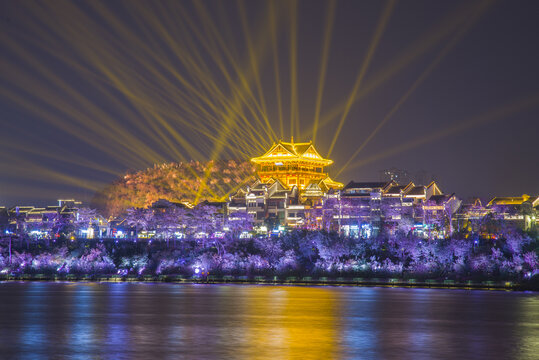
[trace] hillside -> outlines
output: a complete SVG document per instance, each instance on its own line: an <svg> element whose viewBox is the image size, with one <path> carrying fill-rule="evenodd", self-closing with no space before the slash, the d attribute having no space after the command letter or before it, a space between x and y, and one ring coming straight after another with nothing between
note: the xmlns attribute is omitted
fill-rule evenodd
<svg viewBox="0 0 539 360"><path fill-rule="evenodd" d="M226 161L211 161L204 163L197 161L159 164L151 168L136 172L131 172L114 182L96 195L93 202L94 206L100 209L108 215L117 215L126 209L132 207L147 207L157 200L164 199L171 201L178 201L199 202L204 200L215 201L223 200L226 195L241 186L248 184L255 180L255 174L254 167L248 162L243 162L232 160Z"/></svg>

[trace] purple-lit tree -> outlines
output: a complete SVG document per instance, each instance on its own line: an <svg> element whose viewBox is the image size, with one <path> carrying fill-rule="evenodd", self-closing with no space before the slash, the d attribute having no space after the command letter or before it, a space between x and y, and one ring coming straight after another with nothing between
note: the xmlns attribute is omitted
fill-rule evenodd
<svg viewBox="0 0 539 360"><path fill-rule="evenodd" d="M340 231L338 227L340 223L341 209L341 203L338 199L334 198L329 198L324 201L322 208L322 228L328 232L333 230Z"/></svg>
<svg viewBox="0 0 539 360"><path fill-rule="evenodd" d="M7 243L8 249L8 263L11 264L12 262L12 245L13 239L15 235L13 233L9 232L5 233L0 234L0 239L2 244L5 243Z"/></svg>
<svg viewBox="0 0 539 360"><path fill-rule="evenodd" d="M60 237L63 233L63 235L67 236L74 231L74 227L72 222L73 220L70 215L66 215L59 212L57 212L53 219L52 232L54 235L54 237Z"/></svg>
<svg viewBox="0 0 539 360"><path fill-rule="evenodd" d="M184 224L186 220L186 210L182 208L176 206L172 206L165 209L159 209L154 211L153 219L158 238L165 239L168 247L170 239L174 239L174 243L175 245L176 233L184 232Z"/></svg>
<svg viewBox="0 0 539 360"><path fill-rule="evenodd" d="M268 262L269 267L274 270L277 266L284 253L281 244L281 239L277 237L269 236L270 237L258 238L254 239L257 248L260 249L262 255Z"/></svg>
<svg viewBox="0 0 539 360"><path fill-rule="evenodd" d="M201 240L203 247L206 247L208 238L216 231L222 229L222 217L217 208L213 206L200 204L191 210L186 222L189 230L191 230L193 234Z"/></svg>
<svg viewBox="0 0 539 360"><path fill-rule="evenodd" d="M80 257L74 259L71 267L73 271L86 274L107 273L114 273L116 268L112 260L109 256L105 248L102 244L97 244L95 248L89 249L84 252Z"/></svg>
<svg viewBox="0 0 539 360"><path fill-rule="evenodd" d="M344 258L349 257L351 254L353 240L348 237L340 236L336 234L325 234L319 232L306 235L306 240L312 243L314 249L316 249L321 261L321 266L325 269L337 268L342 269L341 265Z"/></svg>
<svg viewBox="0 0 539 360"><path fill-rule="evenodd" d="M242 232L247 231L252 231L253 227L253 215L246 212L237 212L233 214L233 215L226 219L224 226L228 228L228 232L231 238L238 238Z"/></svg>
<svg viewBox="0 0 539 360"><path fill-rule="evenodd" d="M127 224L135 229L135 237L137 237L139 231L146 231L154 229L155 225L153 210L149 209L135 208L131 208L127 210L127 215L125 219Z"/></svg>

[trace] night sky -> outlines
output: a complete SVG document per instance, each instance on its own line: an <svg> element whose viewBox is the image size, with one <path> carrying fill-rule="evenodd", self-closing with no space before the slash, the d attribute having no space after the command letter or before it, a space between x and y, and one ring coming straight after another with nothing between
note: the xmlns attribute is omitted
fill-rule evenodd
<svg viewBox="0 0 539 360"><path fill-rule="evenodd" d="M380 170L394 167L437 180L443 191L464 198L539 194L538 136L539 132L539 1L354 1L209 1L83 1L64 2L1 1L0 6L0 206L54 204L59 196L89 200L94 192L129 170L140 170L161 162L236 158L245 160L259 155L278 138L308 141L314 138L318 151L336 162L327 170L340 182L380 180Z"/></svg>

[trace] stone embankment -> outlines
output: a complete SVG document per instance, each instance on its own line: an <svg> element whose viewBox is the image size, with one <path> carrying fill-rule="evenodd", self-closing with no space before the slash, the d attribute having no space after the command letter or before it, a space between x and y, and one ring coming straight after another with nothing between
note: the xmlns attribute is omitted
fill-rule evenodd
<svg viewBox="0 0 539 360"><path fill-rule="evenodd" d="M509 281L470 281L459 282L454 280L434 279L410 279L388 278L334 278L322 277L316 278L312 277L250 276L233 276L229 275L219 276L212 275L204 276L163 275L157 276L148 275L142 276L100 275L77 275L71 274L65 275L23 274L21 275L0 275L0 281L63 281L86 282L160 282L190 284L257 284L280 285L325 286L365 286L434 288L459 289L506 290L525 291L539 291L536 284L517 283Z"/></svg>

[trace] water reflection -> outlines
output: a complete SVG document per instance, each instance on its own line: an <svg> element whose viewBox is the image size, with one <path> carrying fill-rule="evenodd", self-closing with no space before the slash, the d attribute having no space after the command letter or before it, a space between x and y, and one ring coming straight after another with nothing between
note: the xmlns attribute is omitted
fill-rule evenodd
<svg viewBox="0 0 539 360"><path fill-rule="evenodd" d="M250 286L109 283L1 283L0 288L0 340L1 358L99 358L103 359L196 358L272 359L359 358L363 359L500 358L534 359L539 351L539 298L536 294L520 293L450 290L328 287Z"/></svg>
<svg viewBox="0 0 539 360"><path fill-rule="evenodd" d="M517 326L518 326L516 335L519 341L519 345L516 350L518 357L524 359L537 358L539 353L539 316L538 312L539 306L539 296L528 297L519 302L520 307L518 312L519 320Z"/></svg>
<svg viewBox="0 0 539 360"><path fill-rule="evenodd" d="M104 327L103 325L106 354L123 354L129 351L132 346L132 337L129 333L129 319L127 315L131 297L128 288L129 284L122 283L108 288L105 294L105 300L102 307Z"/></svg>
<svg viewBox="0 0 539 360"><path fill-rule="evenodd" d="M342 306L343 312L342 316L343 328L342 335L344 352L348 355L357 354L361 354L363 358L372 358L376 356L380 350L379 345L380 335L380 330L373 316L377 311L380 292L375 288L369 288L356 288L356 293L351 296L343 296L344 300Z"/></svg>
<svg viewBox="0 0 539 360"><path fill-rule="evenodd" d="M280 287L229 287L226 291L231 292L228 300L238 302L238 313L242 322L235 337L229 336L229 341L235 344L234 354L241 358L256 359L279 358L329 358L336 357L338 353L338 310L338 292L322 288Z"/></svg>
<svg viewBox="0 0 539 360"><path fill-rule="evenodd" d="M21 323L22 327L18 338L25 352L32 353L39 353L41 348L43 348L46 344L46 337L45 324L40 321L35 321L35 318L39 318L41 313L43 313L47 304L41 301L44 293L47 289L46 284L33 283L25 289L26 291L21 309Z"/></svg>
<svg viewBox="0 0 539 360"><path fill-rule="evenodd" d="M95 291L88 289L88 285L79 285L73 293L72 300L72 318L69 324L72 324L71 331L71 335L68 341L71 344L76 344L83 348L87 348L96 343L94 325L95 315L96 309L93 308L93 304ZM77 349L71 349L75 351Z"/></svg>

